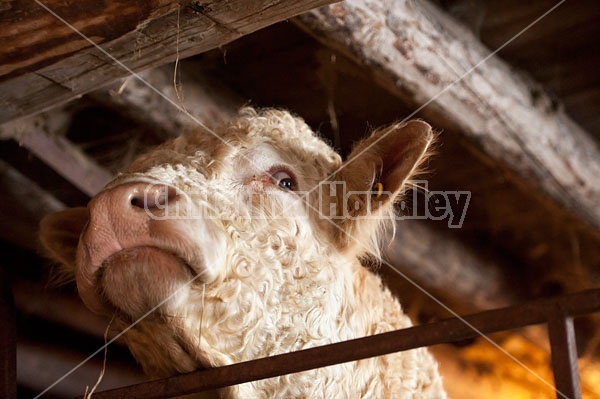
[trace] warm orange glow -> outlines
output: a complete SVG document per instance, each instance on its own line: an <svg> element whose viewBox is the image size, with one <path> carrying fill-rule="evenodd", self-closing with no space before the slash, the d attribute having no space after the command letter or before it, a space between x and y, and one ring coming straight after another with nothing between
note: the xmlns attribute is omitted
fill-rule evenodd
<svg viewBox="0 0 600 399"><path fill-rule="evenodd" d="M474 344L461 348L446 346L432 349L439 361L446 388L450 398L461 399L485 399L489 398L532 399L556 399L549 350L532 343L521 335L516 333L493 339L505 351L501 350L482 338L478 339ZM582 381L583 399L600 399L600 363L580 362L580 372Z"/></svg>
<svg viewBox="0 0 600 399"><path fill-rule="evenodd" d="M585 361L581 360L579 363L579 369L583 387L583 397L586 399L595 399L600 398L600 363L598 362Z"/></svg>

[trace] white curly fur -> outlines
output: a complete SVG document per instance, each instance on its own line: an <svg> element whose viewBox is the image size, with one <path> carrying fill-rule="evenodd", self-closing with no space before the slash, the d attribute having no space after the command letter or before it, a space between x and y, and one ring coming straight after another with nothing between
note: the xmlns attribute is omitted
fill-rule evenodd
<svg viewBox="0 0 600 399"><path fill-rule="evenodd" d="M98 301L110 302L119 315L120 328L124 328L162 296L182 288L176 296L126 333L127 344L149 375L162 376L233 363L407 327L411 324L398 302L382 284L381 279L361 265L358 257L377 252L376 245L380 223L360 238L366 246L351 243L343 245L333 242L336 228L306 205L300 196L269 184L263 175L272 167L285 167L295 174L299 190L309 190L342 165L341 158L300 119L284 111L244 109L237 120L217 132L225 143L206 133L188 134L177 139L140 158L107 188L104 195L127 182L136 181L159 182L175 187L180 193L178 213L183 218L152 221L151 228L182 238L177 250L186 253L197 251L207 261L187 265L202 276L186 287L189 271L177 276L163 269L152 270L150 261L122 268L105 268L94 283L103 286ZM225 389L220 393L227 398L445 398L436 362L424 348L410 351L249 383ZM80 244L79 268L85 267L85 253L92 252L89 231ZM317 191L308 196L308 203L318 208ZM208 210L211 220L202 220L192 217ZM154 273L140 280L134 277L137 273ZM391 206L382 211L390 216ZM206 223L200 231L198 223Z"/></svg>

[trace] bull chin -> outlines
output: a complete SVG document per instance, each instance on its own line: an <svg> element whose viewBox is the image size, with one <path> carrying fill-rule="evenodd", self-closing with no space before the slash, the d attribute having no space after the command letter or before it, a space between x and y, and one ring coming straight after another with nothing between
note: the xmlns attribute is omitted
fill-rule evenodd
<svg viewBox="0 0 600 399"><path fill-rule="evenodd" d="M104 297L113 307L135 319L141 318L153 311L174 315L178 309L186 300L195 275L187 264L177 256L155 247L144 246L124 249L110 256L102 263L100 279L100 285Z"/></svg>

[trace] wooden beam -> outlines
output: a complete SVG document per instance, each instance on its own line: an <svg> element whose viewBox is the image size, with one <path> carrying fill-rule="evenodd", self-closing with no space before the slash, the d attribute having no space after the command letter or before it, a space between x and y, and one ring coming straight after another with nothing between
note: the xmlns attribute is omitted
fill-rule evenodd
<svg viewBox="0 0 600 399"><path fill-rule="evenodd" d="M407 220L398 221L394 237L384 248L384 258L403 279L409 279L455 312L465 314L508 306L518 302L514 289L509 282L506 274L508 269L501 259L487 254L486 258L478 254L456 239L437 230L420 220Z"/></svg>
<svg viewBox="0 0 600 399"><path fill-rule="evenodd" d="M473 34L427 1L349 0L306 13L296 18L295 23L320 41L368 67L375 80L384 88L408 103L418 108L425 117L437 127L461 132L499 162L504 163L528 181L532 188L540 190L596 228L600 228L600 183L600 150L590 136L580 127L537 85L512 68L485 48Z"/></svg>
<svg viewBox="0 0 600 399"><path fill-rule="evenodd" d="M28 178L15 169L9 164L0 159L0 189L2 193L3 205L0 209L0 218L6 227L0 230L0 238L18 246L35 252L38 248L36 239L39 221L48 213L63 210L64 205Z"/></svg>
<svg viewBox="0 0 600 399"><path fill-rule="evenodd" d="M198 124L196 120L211 128L228 121L237 114L237 110L243 105L244 101L229 89L221 85L218 80L189 69L186 63L182 62L176 76L172 64L141 72L140 76L153 88L133 77L128 77L102 89L91 92L89 96L94 100L104 105L117 110L128 117L157 131L163 138L174 137L185 131L197 128ZM173 82L177 78L177 88ZM163 94L158 94L155 89Z"/></svg>
<svg viewBox="0 0 600 399"><path fill-rule="evenodd" d="M169 65L142 72L141 75L153 88L132 77L121 80L114 84L89 94L93 100L117 110L128 117L147 126L149 131L163 139L177 136L183 131L198 128L198 121L211 128L227 121L234 116L243 104L242 99L215 80L183 67L178 73L182 88L177 93L173 84L173 66ZM79 189L90 196L95 195L113 178L112 174L64 137L72 116L72 111L66 107L59 107L50 111L13 121L0 125L0 138L16 140Z"/></svg>
<svg viewBox="0 0 600 399"><path fill-rule="evenodd" d="M61 109L51 112L47 112L43 114L17 120L0 126L0 137L7 138L13 138L60 174L83 192L91 196L95 195L113 178L112 174L99 165L76 146L62 136L61 132L68 127L71 116L69 112Z"/></svg>
<svg viewBox="0 0 600 399"><path fill-rule="evenodd" d="M329 3L333 0L286 0L266 1L234 0L192 1L156 0L149 2L141 0L104 3L88 0L71 3L46 0L38 1L15 0L4 4L0 16L3 28L0 37L0 123L48 109L137 71L154 67L215 48L247 34L315 7ZM90 41L102 48L97 49Z"/></svg>

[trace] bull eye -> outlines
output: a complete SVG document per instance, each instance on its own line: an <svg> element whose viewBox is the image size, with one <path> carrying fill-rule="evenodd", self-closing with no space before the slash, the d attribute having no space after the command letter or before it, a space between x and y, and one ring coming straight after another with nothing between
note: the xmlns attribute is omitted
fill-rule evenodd
<svg viewBox="0 0 600 399"><path fill-rule="evenodd" d="M295 180L291 174L285 171L280 170L270 174L272 179L275 184L283 189L291 191L296 191L296 184Z"/></svg>

